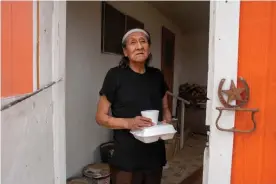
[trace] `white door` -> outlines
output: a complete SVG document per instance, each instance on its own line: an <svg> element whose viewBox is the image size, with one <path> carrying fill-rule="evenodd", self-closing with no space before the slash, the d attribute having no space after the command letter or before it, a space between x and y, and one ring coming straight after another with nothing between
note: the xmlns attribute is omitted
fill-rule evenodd
<svg viewBox="0 0 276 184"><path fill-rule="evenodd" d="M208 133L209 137L204 153L203 180L203 184L230 184L231 180L232 151L233 149L233 133L220 131L216 128L215 124L218 114L216 108L221 106L217 93L220 80L224 78L226 79L224 86L226 88L230 88L230 80L237 81L238 55L238 46L239 26L240 2L238 1L224 0L226 1L210 1L210 20L209 43L209 58L208 81L208 93L207 95L210 100L207 102L206 117L206 124L211 129ZM234 126L235 112L224 112L220 119L220 126L227 128L231 128Z"/></svg>

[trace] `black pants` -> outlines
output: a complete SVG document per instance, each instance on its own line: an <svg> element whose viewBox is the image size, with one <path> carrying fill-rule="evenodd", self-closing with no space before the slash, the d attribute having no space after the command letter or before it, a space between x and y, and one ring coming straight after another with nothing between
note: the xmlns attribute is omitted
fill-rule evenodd
<svg viewBox="0 0 276 184"><path fill-rule="evenodd" d="M161 184L162 172L163 167L157 169L144 171L130 172L122 171L115 168L111 168L111 178L112 184Z"/></svg>

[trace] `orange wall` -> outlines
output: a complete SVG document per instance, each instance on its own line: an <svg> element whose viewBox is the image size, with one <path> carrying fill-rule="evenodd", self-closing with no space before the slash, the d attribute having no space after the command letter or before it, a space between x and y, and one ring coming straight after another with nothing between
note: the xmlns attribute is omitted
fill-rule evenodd
<svg viewBox="0 0 276 184"><path fill-rule="evenodd" d="M235 134L234 139L233 164L232 171L232 184L276 184L276 2L241 2L240 32L239 51L238 75L244 77L249 84L251 92L249 107L261 109L256 115L257 125L257 129L254 133L248 134ZM236 114L236 127L241 128L250 128L251 124L250 115L243 112Z"/></svg>
<svg viewBox="0 0 276 184"><path fill-rule="evenodd" d="M1 83L1 97L5 97L10 96L32 92L33 88L33 21L33 1L25 2L14 2L6 1L1 3L1 20L2 24L1 41Z"/></svg>

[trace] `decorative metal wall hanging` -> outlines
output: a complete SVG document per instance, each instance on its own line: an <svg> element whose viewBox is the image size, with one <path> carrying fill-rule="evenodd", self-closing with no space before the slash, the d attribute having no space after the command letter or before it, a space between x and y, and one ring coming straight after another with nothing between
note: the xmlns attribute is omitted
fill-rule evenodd
<svg viewBox="0 0 276 184"><path fill-rule="evenodd" d="M223 106L224 107L218 107L215 109L219 110L219 115L216 120L216 126L218 130L230 132L249 133L255 131L256 127L255 113L259 111L259 109L255 108L242 108L248 103L249 99L249 87L247 83L243 78L239 77L238 80L241 82L242 86L241 88L237 88L235 85L233 80L231 80L231 82L230 89L226 90L223 90L222 88L225 81L225 79L222 79L219 84L218 91L218 96L220 101ZM228 129L220 127L219 124L219 120L224 110L229 111L238 111L251 112L251 118L253 125L252 129L246 130L240 130L233 127ZM226 94L228 97L227 101L224 99L223 94ZM233 105L229 104L233 101L237 101L235 105Z"/></svg>

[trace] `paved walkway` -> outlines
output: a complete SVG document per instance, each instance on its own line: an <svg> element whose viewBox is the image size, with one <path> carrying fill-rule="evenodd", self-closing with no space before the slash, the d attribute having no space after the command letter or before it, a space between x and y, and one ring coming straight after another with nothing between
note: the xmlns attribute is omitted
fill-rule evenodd
<svg viewBox="0 0 276 184"><path fill-rule="evenodd" d="M178 152L176 156L170 161L167 163L169 163L169 167L168 169L164 169L163 173L162 184L181 184L185 179L193 174L193 173L201 168L203 164L203 154L205 146L206 141L206 137L201 135L191 135L185 143L184 148ZM198 182L200 183L188 183L191 184L201 184L200 178L199 176Z"/></svg>

